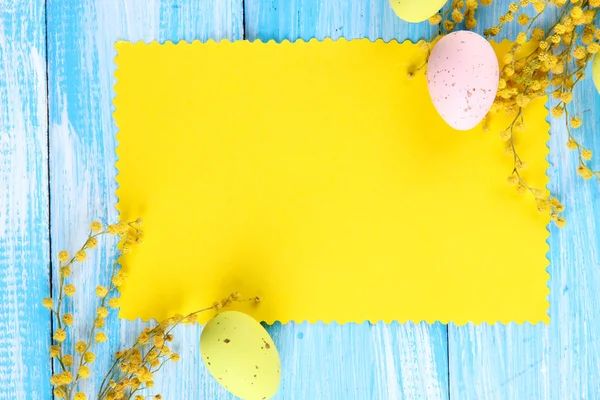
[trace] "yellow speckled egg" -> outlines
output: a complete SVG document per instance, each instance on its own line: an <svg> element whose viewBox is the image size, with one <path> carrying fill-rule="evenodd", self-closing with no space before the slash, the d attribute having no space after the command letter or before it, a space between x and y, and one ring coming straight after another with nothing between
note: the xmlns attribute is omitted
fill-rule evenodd
<svg viewBox="0 0 600 400"><path fill-rule="evenodd" d="M246 400L264 400L272 398L278 390L281 378L279 355L271 337L261 324L247 314L235 311L223 311L210 320L203 329L200 340L200 349L203 360L209 372L223 387L236 396Z"/></svg>
<svg viewBox="0 0 600 400"><path fill-rule="evenodd" d="M600 94L600 53L597 53L594 58L594 59L592 67L592 74L593 80L598 91Z"/></svg>
<svg viewBox="0 0 600 400"><path fill-rule="evenodd" d="M390 3L395 13L402 19L406 21L415 23L425 21L435 14L443 7L447 0L390 0Z"/></svg>

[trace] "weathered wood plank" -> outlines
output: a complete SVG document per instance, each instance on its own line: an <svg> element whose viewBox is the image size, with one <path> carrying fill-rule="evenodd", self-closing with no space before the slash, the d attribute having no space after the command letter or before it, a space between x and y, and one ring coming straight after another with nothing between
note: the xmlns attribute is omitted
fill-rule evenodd
<svg viewBox="0 0 600 400"><path fill-rule="evenodd" d="M50 41L51 162L54 252L63 247L75 248L85 233L85 226L93 217L114 220L114 128L111 117L113 41L117 39L143 40L241 38L241 4L193 2L98 1L75 2L54 0L49 2ZM476 326L450 327L451 392L454 398L593 398L598 392L598 314L598 214L598 185L592 181L583 185L574 173L574 159L564 151L564 132L553 127L551 177L568 207L569 228L561 232L551 231L551 326ZM303 324L270 327L282 351L285 371L281 398L300 398L304 388L318 395L371 395L380 398L398 393L408 398L443 395L447 385L440 376L447 373L444 356L445 336L442 326L324 326ZM287 39L318 37L418 38L430 30L426 25L406 25L394 18L385 0L342 6L329 2L245 1L248 39ZM157 386L175 379L183 384L164 392L169 398L196 398L202 395L212 398L229 398L206 375L198 356L198 329L185 327L178 345L185 361L162 377ZM89 292L99 276L106 277L107 255L103 249L75 276L82 292ZM29 355L45 355L47 332L42 335L36 330L20 339L0 343L0 353L26 354L23 343L28 342L36 348ZM2 220L11 228L23 224L22 209L44 211L43 205L20 207L13 190L3 196L4 210L15 210L12 218ZM41 379L29 379L38 363L25 366L6 385L28 391L28 384L45 385L44 368L39 368ZM133 338L136 324L112 321L113 344ZM33 228L21 237L6 229L4 237L20 237L18 243L44 244L44 236L28 237L40 227L30 220ZM13 100L0 116L0 127L13 126L17 114ZM597 109L597 96L590 87L578 95L593 110ZM3 160L16 159L13 141L2 141ZM16 302L5 320L8 333L20 312ZM1 169L6 183L13 178L13 163ZM9 293L25 292L1 275ZM598 138L588 135L588 147L600 153ZM77 308L80 317L93 311L92 303ZM2 252L12 251L14 259L28 253L3 246ZM586 112L585 126L589 127L599 116ZM383 346L390 329L396 329L388 347ZM495 16L492 8L485 19L491 21L502 11L499 5ZM12 279L15 273L3 265L2 272ZM27 288L39 301L36 291L29 279ZM374 374L373 382L354 378ZM324 371L323 361L316 357L324 352L327 356ZM22 5L18 3L5 8L11 12ZM335 369L351 368L347 376ZM341 358L353 360L341 368ZM356 348L374 348L370 353ZM376 390L360 389L368 384ZM2 17L4 24L14 18ZM8 70L0 62L0 72ZM28 201L41 202L43 196ZM19 153L28 155L29 147ZM29 275L40 271L27 269Z"/></svg>
<svg viewBox="0 0 600 400"><path fill-rule="evenodd" d="M40 305L42 298L49 296L49 267L48 190L47 165L47 121L44 0L20 0L0 3L0 187L0 299L0 399L49 399L50 364L48 355L50 328L50 313Z"/></svg>
<svg viewBox="0 0 600 400"><path fill-rule="evenodd" d="M401 41L408 40L414 41L429 38L434 31L428 22L417 24L409 24L400 20L395 14L389 4L389 0L372 0L348 2L343 2L332 0L319 1L315 0L245 0L246 39L251 40L259 39L264 41L273 40L277 41L316 38L320 40L328 37L334 39L342 37L347 39L358 38L367 38L374 40L381 38L386 41L396 39Z"/></svg>
<svg viewBox="0 0 600 400"><path fill-rule="evenodd" d="M374 399L444 399L448 398L447 379L447 352L446 327L440 324L379 324L354 324L338 325L308 324L277 326L273 328L275 338L281 342L284 364L284 379L281 398ZM363 38L391 40L416 40L429 37L433 29L427 24L405 24L397 18L386 0L351 2L303 0L245 0L246 35L249 40L275 41L318 38Z"/></svg>
<svg viewBox="0 0 600 400"><path fill-rule="evenodd" d="M201 1L153 0L50 0L48 4L48 41L50 129L50 159L53 254L64 248L72 250L78 248L87 233L88 223L95 219L113 223L117 218L115 189L115 136L117 129L112 119L115 45L116 40L144 41L189 40L214 38L242 39L243 32L242 0ZM156 382L156 389L168 399L230 398L208 375L202 364L199 354L199 327L184 327L174 348L183 354L180 366L168 368L161 372L162 378ZM74 311L76 321L91 321L95 311L94 286L107 280L114 253L105 246L99 246L84 264L78 264L73 273L73 280L78 289ZM109 351L136 340L143 323L117 320L114 316L108 320L106 328L110 341L99 348L94 375L79 387L93 399L102 377L98 375L107 369ZM75 341L83 336L87 327L77 330Z"/></svg>
<svg viewBox="0 0 600 400"><path fill-rule="evenodd" d="M567 133L562 120L551 119L550 165L548 173L551 179L550 187L565 204L568 224L564 229L550 228L551 235L549 239L550 306L549 313L551 320L549 325L470 325L462 327L449 325L450 392L453 399L479 399L597 399L600 395L600 298L598 294L600 282L600 185L594 180L585 182L574 172L577 165L575 154L566 149ZM600 123L600 98L589 77L576 92L573 104L575 112L590 111L584 114L584 124L578 133L583 135L585 145L600 155L600 139L593 127ZM481 9L479 32L486 26L491 26L508 7L508 1L504 0L493 6ZM514 39L519 29L515 22L499 38ZM551 17L539 22L541 26L551 26ZM600 166L600 162L596 159L596 169Z"/></svg>
<svg viewBox="0 0 600 400"><path fill-rule="evenodd" d="M551 185L567 207L565 214L569 225L561 230L551 227L549 260L550 258L550 325L526 325L449 327L451 394L456 399L544 399L597 398L600 393L600 344L597 339L600 335L600 299L598 293L600 282L600 185L595 181L583 182L575 173L576 159L566 148L567 134L560 124L554 123L552 127L550 167ZM583 129L587 129L585 144L596 153L600 154L600 141L590 127L600 124L600 116L596 113L585 113ZM587 104L591 110L598 110L599 97L589 86L575 95L575 104Z"/></svg>

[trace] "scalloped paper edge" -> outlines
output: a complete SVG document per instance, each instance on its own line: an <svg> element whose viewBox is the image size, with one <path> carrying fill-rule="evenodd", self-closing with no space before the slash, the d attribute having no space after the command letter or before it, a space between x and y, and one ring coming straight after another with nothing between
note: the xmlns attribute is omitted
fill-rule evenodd
<svg viewBox="0 0 600 400"><path fill-rule="evenodd" d="M373 40L366 38L355 38L349 39L342 37L336 39L326 37L322 39L312 38L308 39L298 38L292 40L286 39L279 41L272 39L264 41L259 38L254 40L230 40L226 38L218 40L210 39L203 41L197 39L192 41L182 40L178 41L166 40L161 42L157 40L148 42L143 40L133 41L118 40L113 47L114 54L113 61L113 73L114 83L112 87L111 113L115 135L115 177L116 187L115 192L116 202L115 206L119 220L121 214L119 192L120 185L119 176L119 165L120 159L118 149L120 144L119 140L120 130L115 117L117 105L116 97L119 81L117 63L119 52L118 48L119 44L126 43L135 45L160 46L210 44L218 44L223 42L234 44L239 42L256 43L266 45L270 44L289 45L298 42L304 43L349 41L368 41L374 43L392 43L416 45L423 40L415 41L409 39L401 40L394 38L387 40L380 38ZM547 249L545 256L547 264L544 270L547 277L546 282L546 311L547 321L541 320L535 321L523 320L469 321L435 320L423 319L418 321L409 319L403 320L372 320L366 319L360 322L343 322L305 319L300 321L291 319L285 320L268 320L260 321L270 325L278 323L283 325L290 324L299 325L303 324L348 325L360 325L367 324L371 325L384 324L420 325L424 323L430 325L440 324L445 325L452 325L458 327L470 325L492 327L497 325L510 326L516 325L521 326L536 326L540 325L547 326L551 320L550 311L551 303L549 297L551 293L550 282L551 278L550 269L551 265L550 254L550 222L546 226L547 235L545 240ZM545 158L547 165L545 173L547 178L546 189L548 190L551 180L549 173L551 167L550 154L551 150L550 145L551 126L550 119L550 97L546 95L545 106L547 113L545 121L549 138L546 142L547 153ZM119 318L133 322L144 322L155 321L155 318L132 318L122 317L120 308L118 314ZM486 39L490 42L498 45L506 43L515 43L507 39L499 41ZM206 311L215 315L219 311Z"/></svg>

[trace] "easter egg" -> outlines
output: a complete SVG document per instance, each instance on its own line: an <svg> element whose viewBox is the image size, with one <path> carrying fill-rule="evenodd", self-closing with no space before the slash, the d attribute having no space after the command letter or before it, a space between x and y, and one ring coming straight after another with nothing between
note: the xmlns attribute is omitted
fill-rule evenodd
<svg viewBox="0 0 600 400"><path fill-rule="evenodd" d="M415 23L425 21L435 14L443 7L447 0L390 0L390 3L396 15L405 21Z"/></svg>
<svg viewBox="0 0 600 400"><path fill-rule="evenodd" d="M592 66L592 74L593 80L598 91L600 94L600 53L597 53L594 59Z"/></svg>
<svg viewBox="0 0 600 400"><path fill-rule="evenodd" d="M458 130L468 130L476 126L488 113L494 101L497 91L499 80L499 66L497 57L490 43L480 35L469 31L458 31L449 34L440 39L432 50L427 67L427 78L429 94L436 109L446 123Z"/></svg>
<svg viewBox="0 0 600 400"><path fill-rule="evenodd" d="M218 314L207 323L202 332L200 340L200 350L205 365L211 375L226 389L237 397L248 400L258 400L269 399L275 395L278 390L281 380L279 355L272 339L262 325L248 315L237 311L225 311Z"/></svg>

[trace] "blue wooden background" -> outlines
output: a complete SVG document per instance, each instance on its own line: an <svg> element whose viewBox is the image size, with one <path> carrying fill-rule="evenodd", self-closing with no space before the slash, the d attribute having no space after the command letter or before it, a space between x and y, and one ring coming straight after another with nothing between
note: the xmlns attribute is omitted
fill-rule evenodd
<svg viewBox="0 0 600 400"><path fill-rule="evenodd" d="M114 41L120 40L262 39L356 38L413 39L428 38L433 29L426 24L409 24L398 20L384 0L0 0L0 399L50 399L51 364L47 354L51 332L50 316L39 301L56 288L56 276L51 274L51 262L61 248L73 249L82 242L90 220L115 221L115 126L112 119ZM550 227L550 325L505 325L379 324L278 324L269 328L281 352L283 379L279 399L600 399L600 185L593 181L584 182L575 175L576 157L565 148L566 134L562 124L552 123L550 185L567 206L568 226L562 230ZM176 347L183 361L166 369L156 383L166 399L231 399L205 372L199 354L199 328L186 327L177 331ZM88 261L75 270L73 279L78 288L73 311L77 321L89 321L94 309L90 293L105 278L113 255L102 245ZM600 156L600 98L589 78L577 91L575 104L584 114L583 142ZM108 323L110 338L96 364L98 372L108 365L107 353L132 340L144 324L120 321L114 317ZM507 0L496 0L494 5L480 10L478 31L492 24L509 5ZM91 393L98 386L98 377L91 378L81 388ZM516 23L501 36L515 38ZM88 326L82 323L75 336L83 334Z"/></svg>

